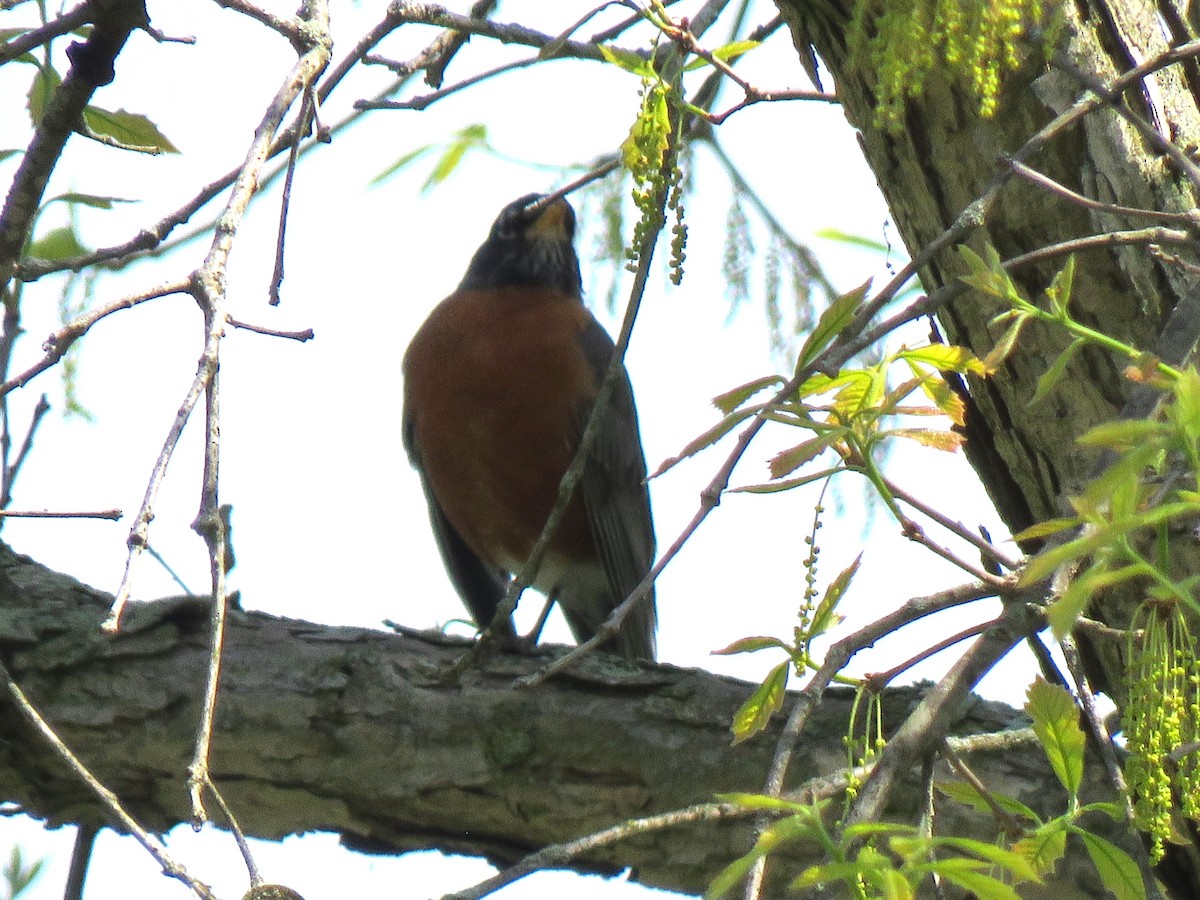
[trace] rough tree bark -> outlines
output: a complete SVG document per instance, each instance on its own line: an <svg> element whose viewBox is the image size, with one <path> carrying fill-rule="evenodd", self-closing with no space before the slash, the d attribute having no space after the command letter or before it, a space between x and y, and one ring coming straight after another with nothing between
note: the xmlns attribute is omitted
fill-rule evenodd
<svg viewBox="0 0 1200 900"><path fill-rule="evenodd" d="M1005 80L997 116L984 121L960 87L933 76L922 96L907 103L903 130L894 134L872 126L877 74L849 57L845 41L852 4L834 0L778 0L803 60L814 51L831 72L848 119L860 132L860 142L909 251L916 254L949 228L1029 139L1084 93L1084 78L1106 85L1139 63L1195 37L1181 0L1097 0L1051 5L1064 16L1063 44L1048 66L1035 60ZM1034 327L1024 332L999 374L986 380L971 379L967 455L1012 531L1069 512L1063 501L1093 477L1097 456L1074 442L1081 433L1120 414L1130 395L1121 360L1091 347L1076 356L1056 389L1038 405L1030 406L1037 380L1070 341L1060 330ZM1110 107L1102 107L1037 152L1027 163L1082 195L1130 207L1184 213L1196 209L1196 186L1153 144ZM1078 258L1072 313L1080 322L1147 351L1157 348L1169 314L1195 281L1195 273L1138 245L1088 251ZM977 250L990 241L1004 259L1081 236L1145 226L1146 220L1090 211L1015 177L1001 189L984 224L967 241ZM1186 150L1200 144L1200 70L1194 59L1151 75L1152 90L1126 92L1124 102L1163 136ZM937 319L948 339L984 355L995 346L1003 326L988 325L1001 308L974 292L941 310ZM1121 628L1141 595L1137 589L1107 595L1089 614ZM965 269L950 246L920 272L928 290L953 283ZM1037 298L1063 262L1055 260L1013 273L1030 298ZM1103 647L1106 686L1119 695L1119 648ZM1195 571L1196 558L1190 539L1172 550L1183 566ZM1196 333L1183 338L1194 347Z"/></svg>
<svg viewBox="0 0 1200 900"><path fill-rule="evenodd" d="M571 840L623 820L710 801L716 791L759 790L779 729L732 748L728 722L751 686L709 673L602 661L533 690L511 690L512 679L533 670L538 661L504 656L452 686L439 678L464 650L463 642L436 636L405 636L238 613L232 616L215 741L214 776L247 834L270 839L312 830L335 831L352 847L387 854L427 848L485 856L502 866L548 844ZM0 658L63 738L146 826L164 830L190 816L183 778L191 756L208 650L207 613L201 600L186 599L133 608L124 633L109 639L98 629L111 598L0 546ZM720 869L752 844L744 819L667 829L628 839L569 865L584 870L615 872L627 868L642 883L697 894ZM90 792L70 775L6 699L0 703L0 797L53 824L108 821ZM1061 812L1063 796L1040 751L1002 743L969 756L970 764L989 784L1046 814ZM817 713L793 765L793 785L842 769L849 693L833 691ZM968 735L1021 727L1020 712L977 699L964 709L956 733ZM1097 886L1093 867L1075 858L1037 895L1060 898L1094 896ZM940 828L990 841L992 820L940 803ZM906 822L918 816L921 796L915 771L888 814ZM889 729L911 710L922 691L907 687L887 693ZM782 857L772 871L776 884L795 875L804 858ZM1087 793L1098 798L1107 792L1102 771L1092 768Z"/></svg>

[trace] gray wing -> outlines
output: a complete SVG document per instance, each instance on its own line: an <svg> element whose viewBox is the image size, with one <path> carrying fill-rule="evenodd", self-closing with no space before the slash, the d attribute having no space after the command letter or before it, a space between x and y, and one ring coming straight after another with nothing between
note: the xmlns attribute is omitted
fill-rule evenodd
<svg viewBox="0 0 1200 900"><path fill-rule="evenodd" d="M624 600L649 572L655 559L656 547L646 478L647 472L632 389L627 372L622 368L583 472L581 488L591 532L611 589L611 604L606 613ZM654 589L625 620L616 643L621 653L630 658L654 659L656 619ZM614 352L614 344L599 323L589 317L587 326L580 336L582 349L595 374L597 386L602 382ZM577 412L578 432L582 435L592 408L589 403Z"/></svg>

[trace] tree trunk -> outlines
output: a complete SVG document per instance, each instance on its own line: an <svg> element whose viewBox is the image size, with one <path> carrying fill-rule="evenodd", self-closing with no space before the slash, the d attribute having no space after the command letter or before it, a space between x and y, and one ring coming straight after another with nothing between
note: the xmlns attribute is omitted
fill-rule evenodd
<svg viewBox="0 0 1200 900"><path fill-rule="evenodd" d="M814 51L832 74L848 119L860 132L862 146L909 251L915 255L950 227L1033 135L1085 93L1080 77L1106 84L1135 65L1195 36L1186 23L1183 0L1103 0L1047 5L1065 16L1060 48L1049 67L1033 59L1005 79L996 117L982 120L961 86L932 75L922 96L907 103L903 130L895 134L872 126L878 74L848 56L849 5L833 0L778 0L803 61ZM1064 497L1077 493L1095 473L1097 453L1080 448L1075 439L1094 425L1117 418L1130 397L1122 371L1127 362L1094 347L1077 354L1055 390L1037 404L1030 405L1037 381L1070 341L1061 329L1034 327L1025 330L1000 372L986 380L971 378L967 454L1008 526L1015 532L1036 522L1070 513ZM1110 106L1092 112L1029 158L1027 164L1082 195L1128 207L1183 213L1196 208L1196 186ZM1169 314L1195 281L1194 272L1138 245L1091 250L1078 257L1071 310L1077 321L1143 350L1157 349ZM966 241L978 251L989 242L1006 258L1082 236L1146 226L1146 220L1090 210L1014 177L999 192L984 224ZM1200 145L1197 63L1193 59L1152 75L1154 91L1128 91L1124 99L1133 112L1152 123L1163 137L1186 149ZM1003 327L989 323L1002 307L975 291L942 309L937 319L948 340L984 355L995 346ZM928 291L953 283L965 270L952 246L937 254L920 274ZM1141 595L1137 589L1106 596L1090 614L1121 628ZM1029 298L1036 300L1064 261L1059 259L1012 273ZM1103 683L1121 699L1119 649L1106 646ZM1188 540L1172 551L1193 572L1196 555ZM1197 335L1184 335L1189 350Z"/></svg>
<svg viewBox="0 0 1200 900"><path fill-rule="evenodd" d="M512 690L512 681L546 660L502 655L452 685L441 677L463 653L467 642L438 635L399 635L354 628L333 628L234 610L227 639L213 759L215 779L247 835L269 839L316 830L337 832L352 848L385 854L428 848L484 856L503 866L535 850L608 828L615 822L711 801L716 791L759 791L779 732L779 721L756 739L731 747L728 723L752 686L704 672L626 663L601 656L571 674L533 689ZM159 831L190 819L183 777L191 757L208 654L207 605L193 597L133 607L122 634L109 638L98 630L111 598L14 554L0 543L0 658L63 739L144 825ZM672 827L623 840L562 865L586 871L615 872L628 868L642 884L701 894L712 877L754 843L744 817ZM48 749L0 688L0 797L51 824L110 821L93 796ZM1031 742L1015 746L1003 742L969 756L970 764L985 781L1048 816L1061 812L1062 794L1043 754ZM791 768L793 786L841 770L851 693L833 690L816 712ZM1025 724L1019 711L977 699L964 710L955 733L966 735L1008 730ZM1036 896L1092 897L1097 887L1093 868L1076 854ZM990 841L991 818L939 801L939 828ZM915 771L888 811L899 821L915 821L922 796ZM920 688L889 690L884 701L889 730L913 709ZM799 873L807 847L794 847L780 855L772 871L776 889ZM1089 771L1087 794L1094 800L1111 794L1097 765Z"/></svg>

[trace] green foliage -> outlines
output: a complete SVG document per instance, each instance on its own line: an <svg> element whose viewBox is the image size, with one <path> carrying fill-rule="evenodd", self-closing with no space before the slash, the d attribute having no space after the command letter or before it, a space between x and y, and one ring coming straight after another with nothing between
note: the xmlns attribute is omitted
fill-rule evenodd
<svg viewBox="0 0 1200 900"><path fill-rule="evenodd" d="M417 160L436 153L433 167L421 187L422 194L444 183L457 169L470 152L479 151L494 154L494 148L489 144L487 125L480 123L474 123L456 131L448 141L439 143L429 143L409 151L371 178L369 185L374 186L384 182Z"/></svg>
<svg viewBox="0 0 1200 900"><path fill-rule="evenodd" d="M1196 641L1178 604L1145 604L1132 624L1127 644L1129 701L1123 710L1122 724L1129 756L1124 770L1133 798L1137 826L1151 835L1151 860L1161 859L1165 843L1173 838L1175 796L1181 797L1181 813L1195 821L1200 821L1200 698L1200 662L1197 658Z"/></svg>
<svg viewBox="0 0 1200 900"><path fill-rule="evenodd" d="M1122 822L1124 809L1113 803L1082 804L1079 796L1085 760L1085 741L1072 696L1063 689L1039 679L1029 688L1026 709L1045 754L1065 791L1066 805L1061 815L1045 820L1022 802L967 781L940 782L935 786L945 799L996 817L999 833L996 842L927 834L908 824L862 823L838 829L830 799L807 804L754 794L721 795L719 799L778 819L762 831L752 851L730 863L712 882L705 898L720 898L731 892L761 859L784 845L804 844L824 857L791 883L794 891L818 887L841 888L841 895L869 900L916 897L933 876L980 897L1015 900L1021 884L1041 883L1065 855L1069 834L1082 840L1104 887L1120 900L1144 900L1142 874L1128 853L1079 824L1084 815L1099 813ZM853 795L857 776L883 747L878 695L860 692L859 701L870 698L863 728L853 726L848 742L849 795ZM739 650L754 650L778 645L771 639L749 639ZM851 722L860 718L857 703Z"/></svg>
<svg viewBox="0 0 1200 900"><path fill-rule="evenodd" d="M876 94L875 125L895 132L902 130L905 100L922 95L930 75L938 71L962 87L975 100L980 115L987 119L996 113L1003 74L1019 67L1023 40L1035 36L1053 45L1061 17L1052 15L1056 7L1041 0L857 0L848 37L850 54L864 69L879 73Z"/></svg>
<svg viewBox="0 0 1200 900"><path fill-rule="evenodd" d="M11 850L8 861L0 870L0 900L15 900L31 886L43 869L44 860L34 860L26 862L19 846L14 845Z"/></svg>
<svg viewBox="0 0 1200 900"><path fill-rule="evenodd" d="M1026 322L1037 320L1063 329L1073 340L1038 381L1034 403L1063 376L1070 358L1083 344L1097 345L1128 360L1127 378L1163 392L1153 417L1100 423L1079 438L1081 445L1102 449L1112 462L1077 496L1068 498L1075 515L1042 522L1015 536L1019 540L1060 537L1028 563L1021 576L1023 585L1033 585L1061 571L1076 570L1049 608L1049 621L1056 636L1067 634L1098 591L1133 582L1145 597L1130 623L1126 648L1128 702L1122 712L1127 751L1126 775L1134 804L1135 824L1151 836L1151 857L1157 861L1174 832L1176 812L1200 822L1200 660L1183 610L1200 611L1195 594L1200 574L1172 574L1169 534L1182 523L1192 525L1200 514L1200 376L1194 368L1181 370L1076 322L1069 313L1075 261L1070 259L1046 290L1047 310L1028 301L1007 276L994 249L984 259L964 248L960 249L971 273L962 280L1010 306L993 321L1009 324L993 358L1007 354ZM1087 850L1107 881L1141 884L1136 867L1094 834L1085 839ZM1073 753L1060 752L1050 755L1056 772L1073 795L1079 773L1062 769ZM1057 743L1039 732L1048 748Z"/></svg>
<svg viewBox="0 0 1200 900"><path fill-rule="evenodd" d="M773 637L749 637L741 639L721 650L715 655L730 655L768 650L783 650L788 658L775 666L734 715L731 725L734 744L748 739L761 732L780 709L791 671L803 672L817 667L812 650L812 642L824 634L840 620L836 610L858 570L861 562L861 555L832 581L818 603L814 588L817 552L814 546L805 562L808 584L792 643ZM806 540L812 545L815 539L811 536Z"/></svg>

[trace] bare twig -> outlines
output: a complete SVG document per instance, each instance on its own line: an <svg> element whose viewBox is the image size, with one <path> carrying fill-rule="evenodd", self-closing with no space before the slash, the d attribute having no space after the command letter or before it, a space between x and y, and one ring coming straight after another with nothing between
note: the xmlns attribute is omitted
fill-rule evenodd
<svg viewBox="0 0 1200 900"><path fill-rule="evenodd" d="M291 193L299 150L304 137L309 133L315 109L315 96L310 87L304 91L304 97L298 117L294 141L289 152L281 198L274 270L269 290L269 305L276 306L280 304L280 290L284 275L284 257L286 230L290 207Z"/></svg>
<svg viewBox="0 0 1200 900"><path fill-rule="evenodd" d="M231 316L227 316L227 323L233 327L259 334L293 340L300 342L305 342L314 338L316 333L310 328L298 331L291 331L275 329L265 326L257 325L240 321Z"/></svg>
<svg viewBox="0 0 1200 900"><path fill-rule="evenodd" d="M216 0L217 4L225 8L232 9L257 21L280 34L296 45L303 45L305 41L303 33L303 27L297 19L285 19L245 0Z"/></svg>
<svg viewBox="0 0 1200 900"><path fill-rule="evenodd" d="M190 280L179 280L165 283L156 287L124 297L81 315L50 335L43 344L45 355L41 360L21 373L0 384L0 397L17 388L23 387L35 377L50 368L60 360L77 340L89 331L93 325L112 314L130 308L146 301L180 293L191 292Z"/></svg>
<svg viewBox="0 0 1200 900"><path fill-rule="evenodd" d="M210 781L208 788L225 818L228 826L234 837L248 872L251 888L255 888L263 884L263 879L253 857L245 835L231 809L218 789Z"/></svg>
<svg viewBox="0 0 1200 900"><path fill-rule="evenodd" d="M872 689L877 692L906 671L937 654L969 638L977 636L994 623L991 621L971 626L941 640L884 672L873 673L866 678Z"/></svg>
<svg viewBox="0 0 1200 900"><path fill-rule="evenodd" d="M44 393L36 404L32 413L30 423L26 430L22 445L14 461L5 467L3 474L3 484L0 488L0 510L6 510L12 500L12 491L18 476L31 451L33 442L40 423L51 407ZM5 402L5 422L8 422L7 406ZM3 456L7 458L7 451Z"/></svg>
<svg viewBox="0 0 1200 900"><path fill-rule="evenodd" d="M987 559L1013 572L1021 563L1005 554L991 542L984 539L972 530L951 519L917 497L902 489L890 479L884 478L884 484L893 496L922 513L944 528L977 548Z"/></svg>
<svg viewBox="0 0 1200 900"><path fill-rule="evenodd" d="M233 242L246 210L257 189L261 171L269 157L280 125L297 97L307 93L328 64L331 51L327 0L305 0L299 13L302 54L287 75L259 125L204 262L193 278L193 289L205 316L205 347L189 397L203 389L206 398L204 467L199 512L193 526L208 546L212 589L211 639L208 675L194 755L187 772L194 824L204 821L203 790L214 785L208 767L221 666L228 599L226 584L226 533L219 502L219 350L226 323L225 298L225 273ZM148 492L139 523L153 505ZM303 133L306 117L302 113L296 130ZM127 592L128 564L121 588ZM132 542L130 560L134 557Z"/></svg>
<svg viewBox="0 0 1200 900"><path fill-rule="evenodd" d="M1085 208L1115 215L1142 218L1194 228L1198 224L1195 212L1179 213L1130 207L1098 201L1078 193L1040 172L1016 160L1008 160L1017 175L1053 194Z"/></svg>
<svg viewBox="0 0 1200 900"><path fill-rule="evenodd" d="M124 513L118 509L96 511L64 511L32 510L0 510L0 518L42 518L65 519L100 519L118 521Z"/></svg>
<svg viewBox="0 0 1200 900"><path fill-rule="evenodd" d="M860 790L844 822L845 826L877 819L888 801L896 781L913 767L921 756L943 738L974 685L1028 633L1037 627L1037 621L1020 598L1010 598L1002 614L976 641L941 680L930 689L920 704L891 739L880 756L875 770Z"/></svg>
<svg viewBox="0 0 1200 900"><path fill-rule="evenodd" d="M1007 835L1016 836L1023 833L1023 824L1017 820L1000 805L990 791L962 759L947 739L942 739L939 748L942 756L956 773L973 788L988 806L997 822Z"/></svg>
<svg viewBox="0 0 1200 900"><path fill-rule="evenodd" d="M57 18L37 28L16 36L0 45L0 65L7 63L55 38L68 33L91 21L93 11L89 3L82 3Z"/></svg>
<svg viewBox="0 0 1200 900"><path fill-rule="evenodd" d="M124 809L116 795L98 780L61 740L51 726L46 722L11 676L6 667L0 662L0 676L11 699L23 716L51 747L53 751L93 793L116 821L142 845L161 866L164 873L182 882L203 900L217 900L209 887L188 874L185 868L171 857L161 843Z"/></svg>

